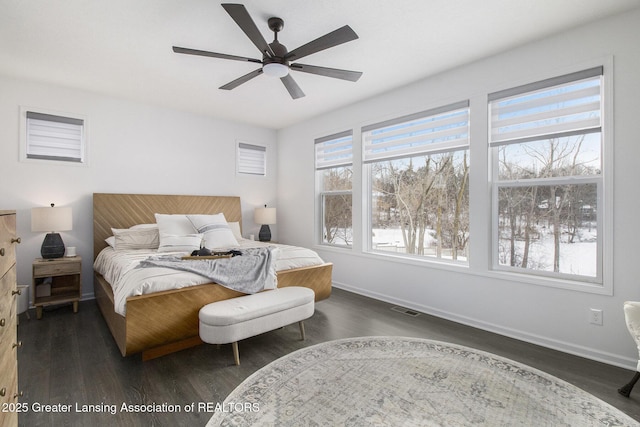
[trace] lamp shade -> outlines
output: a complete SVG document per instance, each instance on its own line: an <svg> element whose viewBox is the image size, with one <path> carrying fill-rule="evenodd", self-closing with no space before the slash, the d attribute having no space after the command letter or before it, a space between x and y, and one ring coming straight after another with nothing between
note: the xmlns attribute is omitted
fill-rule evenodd
<svg viewBox="0 0 640 427"><path fill-rule="evenodd" d="M267 224L276 224L276 208L270 208L265 207L261 208L256 208L254 214L254 223L264 225Z"/></svg>
<svg viewBox="0 0 640 427"><path fill-rule="evenodd" d="M31 230L34 232L42 232L65 231L72 230L72 207L55 207L42 207L32 208L31 213Z"/></svg>

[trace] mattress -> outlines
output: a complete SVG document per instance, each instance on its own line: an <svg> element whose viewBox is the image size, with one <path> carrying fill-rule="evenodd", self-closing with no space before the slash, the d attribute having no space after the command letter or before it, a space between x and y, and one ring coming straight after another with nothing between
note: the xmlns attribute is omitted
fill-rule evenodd
<svg viewBox="0 0 640 427"><path fill-rule="evenodd" d="M94 270L105 278L112 287L114 298L114 310L121 315L126 315L126 301L129 297L163 291L183 288L212 282L211 280L198 274L166 268L156 267L137 268L141 261L158 254L157 250L149 249L115 250L109 246L102 250L98 255L94 263ZM245 239L239 239L237 249L241 250L251 248L273 246L277 247L275 262L276 271L283 271L291 269L320 265L324 263L317 253L310 249L294 246L261 242ZM167 256L173 252L163 252ZM184 254L179 251L172 254Z"/></svg>

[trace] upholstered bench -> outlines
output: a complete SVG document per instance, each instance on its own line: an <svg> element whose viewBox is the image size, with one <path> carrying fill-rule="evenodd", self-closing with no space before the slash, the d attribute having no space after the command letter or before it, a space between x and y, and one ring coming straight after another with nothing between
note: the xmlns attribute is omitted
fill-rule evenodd
<svg viewBox="0 0 640 427"><path fill-rule="evenodd" d="M239 358L238 341L294 323L298 321L303 341L305 337L303 320L313 316L315 295L314 291L308 288L290 286L215 302L206 305L199 310L199 335L203 342L211 344L223 344L232 343L235 364L240 365Z"/></svg>

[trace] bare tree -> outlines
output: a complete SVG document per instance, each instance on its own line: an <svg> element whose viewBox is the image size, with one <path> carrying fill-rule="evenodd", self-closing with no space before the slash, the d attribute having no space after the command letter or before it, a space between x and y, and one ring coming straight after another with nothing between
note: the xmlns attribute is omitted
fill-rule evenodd
<svg viewBox="0 0 640 427"><path fill-rule="evenodd" d="M467 151L465 150L463 155L462 170L462 175L457 183L457 189L455 203L455 208L453 224L452 237L457 240L453 242L452 249L452 258L457 261L458 257L458 249L466 247L467 237L468 233L464 233L463 230L462 217L465 205L468 208L468 201L464 203L466 196L468 193L468 183L469 167L467 159ZM468 219L468 214L464 216Z"/></svg>
<svg viewBox="0 0 640 427"><path fill-rule="evenodd" d="M344 168L335 168L327 169L324 173L323 182L323 186L326 191L323 192L323 200L324 240L328 243L336 243L341 242L348 245L352 244L352 197L351 193L352 177L352 171L350 167Z"/></svg>
<svg viewBox="0 0 640 427"><path fill-rule="evenodd" d="M468 154L465 150L458 161L454 161L455 153L442 153L419 158L419 162L414 162L415 158L402 161L389 161L374 165L374 189L378 206L377 214L373 215L375 223L383 227L383 221L389 226L398 226L407 253L423 255L428 244L426 238L429 230L433 228L436 245L436 256L443 256L443 247L452 248L452 255L457 259L459 249L465 250L468 234ZM389 217L387 222L382 220Z"/></svg>
<svg viewBox="0 0 640 427"><path fill-rule="evenodd" d="M501 234L507 239L506 230L509 234L510 250L509 263L513 266L519 265L524 268L534 268L539 265L540 260L532 260L530 250L534 237L539 235L538 226L545 223L550 228L553 238L553 272L561 272L561 245L565 235L567 242L573 242L577 231L579 211L584 200L591 200L591 186L587 185L552 184L545 185L540 181L528 187L503 187L499 197L501 210L509 219L501 225ZM584 135L573 137L551 138L545 142L523 144L521 148L531 161L531 165L516 164L509 161L505 148L500 150L500 179L510 180L555 178L565 176L575 176L592 173L596 173L589 164L594 159L586 159L583 152ZM516 245L517 240L523 241L523 245Z"/></svg>

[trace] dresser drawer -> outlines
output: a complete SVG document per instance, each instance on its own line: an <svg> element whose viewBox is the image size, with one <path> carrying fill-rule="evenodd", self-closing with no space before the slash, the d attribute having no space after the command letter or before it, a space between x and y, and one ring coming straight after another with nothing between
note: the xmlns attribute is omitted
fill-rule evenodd
<svg viewBox="0 0 640 427"><path fill-rule="evenodd" d="M17 374L17 348L15 345L17 341L16 316L16 296L11 294L11 290L15 287L16 279L15 268L11 268L0 280L0 324L5 325L0 327L0 390L4 396L0 396L0 403L14 403L18 401L15 397L18 391ZM0 425L17 425L17 418L10 412L0 414L5 419L0 422Z"/></svg>
<svg viewBox="0 0 640 427"><path fill-rule="evenodd" d="M43 277L64 275L71 274L77 274L80 270L80 260L61 261L57 259L54 261L38 261L33 264L33 277Z"/></svg>
<svg viewBox="0 0 640 427"><path fill-rule="evenodd" d="M11 348L8 352L6 356L0 359L0 372L2 372L2 380L0 384L0 410L3 406L6 410L5 403L18 403L18 388L17 367L16 348ZM2 411L0 414L0 426L18 426L18 415L17 411Z"/></svg>
<svg viewBox="0 0 640 427"><path fill-rule="evenodd" d="M17 328L16 319L17 295L12 294L17 289L16 280L15 253L16 241L16 218L15 211L0 211L0 403L18 403L17 356ZM0 411L0 426L18 426L17 412ZM6 407L2 405L2 409Z"/></svg>
<svg viewBox="0 0 640 427"><path fill-rule="evenodd" d="M6 353L16 341L16 319L17 295L12 295L12 291L15 291L16 275L16 270L12 267L0 280L0 358L4 358Z"/></svg>
<svg viewBox="0 0 640 427"><path fill-rule="evenodd" d="M16 243L11 241L11 240L16 238L16 216L12 214L13 215L0 215L0 277L6 273L9 269L9 268L15 264L15 251Z"/></svg>

